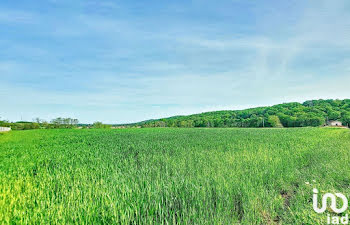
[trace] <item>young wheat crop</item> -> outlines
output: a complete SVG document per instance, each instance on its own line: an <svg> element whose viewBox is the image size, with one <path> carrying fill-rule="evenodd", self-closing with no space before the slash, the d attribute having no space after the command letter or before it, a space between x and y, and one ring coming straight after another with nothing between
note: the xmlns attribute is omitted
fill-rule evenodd
<svg viewBox="0 0 350 225"><path fill-rule="evenodd" d="M320 190L341 192L349 196L350 166L350 132L344 129L299 128L293 129L151 129L100 130L37 130L12 132L0 135L0 221L6 224L233 224L322 224L325 220L325 216L316 214L312 208L312 188L316 187Z"/></svg>

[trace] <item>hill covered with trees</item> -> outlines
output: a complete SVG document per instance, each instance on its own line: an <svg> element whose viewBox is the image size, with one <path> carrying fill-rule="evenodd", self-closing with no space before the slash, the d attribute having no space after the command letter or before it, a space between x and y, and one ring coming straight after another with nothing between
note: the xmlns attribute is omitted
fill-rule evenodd
<svg viewBox="0 0 350 225"><path fill-rule="evenodd" d="M161 119L145 121L133 124L129 124L129 126L154 127L303 127L312 126L314 127L326 125L327 121L338 120L342 122L345 126L349 126L350 122L350 99L343 100L312 100L301 103L294 102L290 103L285 103L267 107L260 107L242 110L230 110L209 112L185 116L177 116Z"/></svg>

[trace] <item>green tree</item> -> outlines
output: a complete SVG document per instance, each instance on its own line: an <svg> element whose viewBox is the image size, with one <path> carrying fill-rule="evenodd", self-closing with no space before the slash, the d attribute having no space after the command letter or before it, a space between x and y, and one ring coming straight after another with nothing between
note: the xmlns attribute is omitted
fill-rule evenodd
<svg viewBox="0 0 350 225"><path fill-rule="evenodd" d="M101 122L97 122L99 121L95 122L94 122L92 127L96 129L104 129L109 128L112 126L110 125L104 124Z"/></svg>
<svg viewBox="0 0 350 225"><path fill-rule="evenodd" d="M274 115L272 115L268 117L268 121L267 121L270 126L273 127L283 127L283 126L278 116Z"/></svg>

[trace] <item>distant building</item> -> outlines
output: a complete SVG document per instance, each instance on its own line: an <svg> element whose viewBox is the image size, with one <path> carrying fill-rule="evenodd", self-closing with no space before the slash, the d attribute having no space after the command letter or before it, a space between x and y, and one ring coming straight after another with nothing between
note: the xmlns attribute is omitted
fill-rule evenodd
<svg viewBox="0 0 350 225"><path fill-rule="evenodd" d="M0 127L0 132L7 132L11 130L11 128L7 127Z"/></svg>
<svg viewBox="0 0 350 225"><path fill-rule="evenodd" d="M330 126L339 126L339 127L343 126L342 123L343 122L337 121L328 121L327 125Z"/></svg>

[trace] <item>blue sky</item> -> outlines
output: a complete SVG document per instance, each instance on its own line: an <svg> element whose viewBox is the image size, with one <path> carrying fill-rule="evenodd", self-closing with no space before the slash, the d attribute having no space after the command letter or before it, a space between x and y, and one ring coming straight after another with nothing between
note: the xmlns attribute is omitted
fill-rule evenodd
<svg viewBox="0 0 350 225"><path fill-rule="evenodd" d="M329 1L315 0L285 1L226 0L214 1L161 1L55 0L20 0L16 1L2 0L0 6L0 80L1 118L16 121L22 119L31 121L35 116L48 120L59 116L77 118L82 122L102 121L108 123L136 122L147 119L225 109L240 109L256 106L270 105L285 102L324 98L350 98L350 0Z"/></svg>

